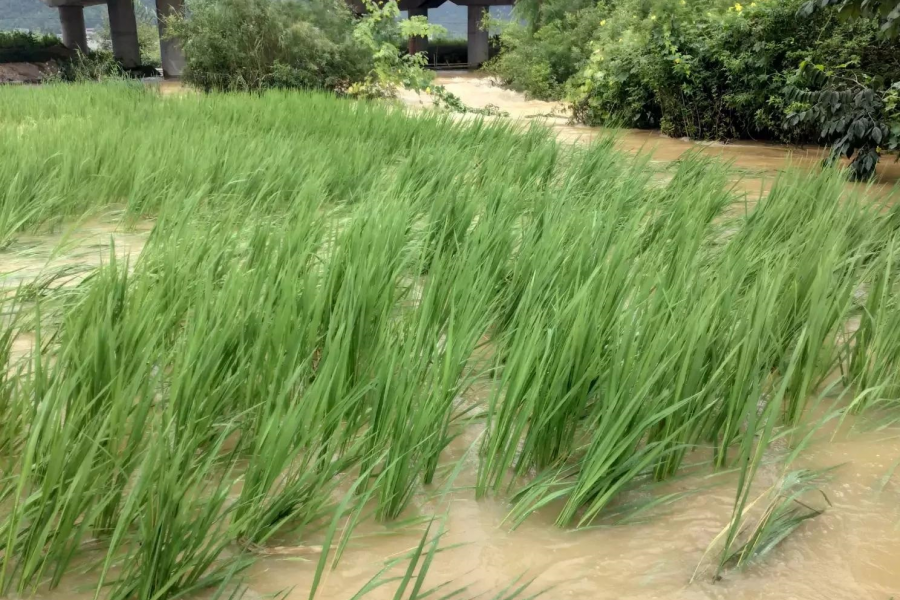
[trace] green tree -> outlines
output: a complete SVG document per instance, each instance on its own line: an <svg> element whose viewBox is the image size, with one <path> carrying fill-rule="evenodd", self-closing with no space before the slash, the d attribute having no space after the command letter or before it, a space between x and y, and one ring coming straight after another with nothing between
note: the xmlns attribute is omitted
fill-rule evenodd
<svg viewBox="0 0 900 600"><path fill-rule="evenodd" d="M900 22L900 0L808 0L801 9L800 14L804 16L810 16L816 9L832 7L837 9L839 14L846 18L873 18L881 20L881 29L888 35L896 36Z"/></svg>
<svg viewBox="0 0 900 600"><path fill-rule="evenodd" d="M846 72L846 64L831 68L805 61L801 64L794 80L785 90L786 96L804 107L788 116L786 127L793 127L802 122L814 123L820 127L822 138L832 144L832 150L827 162L832 163L843 157L853 159L850 168L851 177L860 181L871 178L884 150L893 150L900 147L900 81L891 79L876 71L882 62L897 60L897 48L894 44L892 55L870 60L875 73ZM900 0L810 0L801 7L799 15L807 18L820 9L836 10L839 16L850 19L877 19L883 36L896 39L900 22Z"/></svg>
<svg viewBox="0 0 900 600"><path fill-rule="evenodd" d="M344 0L274 1L268 0L189 0L187 6L190 17L175 19L169 29L182 40L186 58L184 80L205 90L256 90L273 87L290 88L317 88L341 91L364 78L371 68L372 58L368 49L353 37L355 19Z"/></svg>
<svg viewBox="0 0 900 600"><path fill-rule="evenodd" d="M396 88L401 87L418 91L425 90L433 80L433 74L424 68L427 63L427 53L423 52L411 55L400 52L393 41L398 38L405 39L414 36L433 38L448 33L443 27L428 23L427 18L419 16L401 20L399 7L396 1L378 2L371 0L363 0L367 14L355 25L354 38L372 55L372 68L365 78L349 88L349 93L363 97L375 97L392 96Z"/></svg>

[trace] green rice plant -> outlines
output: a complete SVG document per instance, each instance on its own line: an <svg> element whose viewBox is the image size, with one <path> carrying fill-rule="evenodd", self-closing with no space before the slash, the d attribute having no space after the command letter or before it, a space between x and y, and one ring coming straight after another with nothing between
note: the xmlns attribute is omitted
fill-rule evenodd
<svg viewBox="0 0 900 600"><path fill-rule="evenodd" d="M825 503L830 506L827 496L819 489L826 470L813 471L803 469L786 473L766 494L767 501L761 513L754 525L746 525L740 534L746 538L737 548L729 549L723 554L719 569L730 568L740 568L766 555L806 521L821 515L826 509L812 507L805 498L813 492L820 494Z"/></svg>
<svg viewBox="0 0 900 600"><path fill-rule="evenodd" d="M178 597L226 582L242 567L250 566L249 557L236 554L226 559L222 552L232 541L227 534L228 496L232 483L231 468L216 469L222 444L232 432L230 427L223 428L214 444L198 453L197 437L179 435L176 418L158 424L161 430L152 430L148 447L137 470L133 487L129 489L106 555L97 588L97 596L107 580L113 559L118 557L120 545L127 542L121 568L110 582L109 597L117 599L136 598L149 599Z"/></svg>
<svg viewBox="0 0 900 600"><path fill-rule="evenodd" d="M10 466L20 449L26 424L23 419L27 411L21 403L16 402L17 396L15 388L22 369L28 367L13 357L13 349L16 338L20 333L21 309L19 298L21 290L17 290L15 294L0 300L0 352L0 364L7 366L0 374L0 463L3 467L2 472L7 473L11 472Z"/></svg>
<svg viewBox="0 0 900 600"><path fill-rule="evenodd" d="M896 235L892 235L872 262L871 276L864 280L865 301L861 309L858 326L851 338L847 376L848 382L864 390L873 390L873 394L861 394L858 401L854 403L854 409L860 411L873 402L872 398L879 402L894 402L900 395L897 366L900 359L900 347L895 333L900 325L900 314L896 300L898 274L896 261L897 245Z"/></svg>
<svg viewBox="0 0 900 600"><path fill-rule="evenodd" d="M0 101L5 119L0 131L0 147L9 158L1 167L3 222L21 229L84 213L87 208L114 204L126 207L131 215L156 214L168 200L190 198L202 190L205 201L220 206L258 197L261 209L284 209L299 191L313 187L329 202L352 203L369 196L368 190L396 171L398 163L413 161L406 149L416 148L415 156L446 156L445 167L434 173L458 174L469 171L474 179L513 171L520 184L538 172L546 174L554 163L546 159L559 151L543 132L521 137L508 126L465 126L440 115L406 120L380 104L338 101L325 95L273 92L257 97L234 95L190 96L163 100L150 89L124 82L105 85L63 85L47 87L37 94L24 90L5 90ZM95 117L102 117L103 127L96 128ZM123 156L138 157L133 161L122 161Z"/></svg>
<svg viewBox="0 0 900 600"><path fill-rule="evenodd" d="M0 376L0 503L0 594L25 594L58 586L91 545L97 594L162 600L210 589L237 590L242 571L270 545L296 539L323 546L311 595L339 558L360 519L415 521L420 491L449 483L446 473L476 462L475 496L498 495L512 500L508 521L517 526L535 510L553 511L558 526L591 527L628 490L683 473L688 455L710 448L709 469L737 473L737 490L721 565L745 561L789 534L802 519L786 491L754 534L744 522L762 466L778 459L775 442L797 455L821 422L809 420L826 388L837 390L842 408L889 404L897 397L897 213L861 201L833 175L786 173L763 200L740 211L729 168L698 156L685 157L666 181L655 178L646 157L623 157L610 137L584 148L557 145L545 130L476 121L465 125L437 115L409 116L387 106L300 92L163 98L153 90L113 83L2 90L0 189L0 241L114 205L128 222L157 219L140 255L124 258L115 246L85 278L66 283L67 265L7 293L0 354L9 364L17 337L34 336L33 350ZM425 596L421 574L437 558L437 541L427 536L412 554L401 595ZM469 427L484 427L472 461L446 465L452 441ZM518 581L497 598L528 594ZM432 590L432 597L457 592L452 586Z"/></svg>

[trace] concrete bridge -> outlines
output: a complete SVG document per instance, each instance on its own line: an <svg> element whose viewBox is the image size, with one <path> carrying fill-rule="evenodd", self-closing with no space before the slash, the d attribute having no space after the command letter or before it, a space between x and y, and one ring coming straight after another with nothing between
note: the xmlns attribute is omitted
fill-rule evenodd
<svg viewBox="0 0 900 600"><path fill-rule="evenodd" d="M41 0L47 5L58 9L61 24L63 43L69 48L87 52L88 48L83 9L87 6L107 4L113 52L124 68L129 69L140 66L141 62L137 31L137 23L132 0ZM164 75L168 77L180 77L184 67L184 57L179 44L176 40L165 40L165 21L171 15L183 11L183 0L156 0L156 8L159 24L161 59Z"/></svg>
<svg viewBox="0 0 900 600"><path fill-rule="evenodd" d="M106 4L108 12L114 56L127 70L141 65L135 11L131 0L41 0L47 5L58 9L62 30L63 43L67 47L87 52L88 48L83 9L87 6ZM487 30L482 27L483 16L490 6L512 5L515 0L453 0L454 4L468 6L468 66L475 69L488 59L489 37ZM168 16L183 12L183 0L156 0L156 8L159 24L161 60L165 77L180 77L184 67L184 55L177 40L166 39L165 23ZM401 10L407 10L410 16L428 16L428 10L441 5L448 0L399 0ZM408 49L410 53L427 50L427 38L415 37L410 39ZM347 0L348 4L358 14L365 10L361 0Z"/></svg>

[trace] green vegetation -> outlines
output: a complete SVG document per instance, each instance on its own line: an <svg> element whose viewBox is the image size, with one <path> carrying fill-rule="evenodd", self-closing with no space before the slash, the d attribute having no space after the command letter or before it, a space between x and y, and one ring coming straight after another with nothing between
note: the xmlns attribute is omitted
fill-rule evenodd
<svg viewBox="0 0 900 600"><path fill-rule="evenodd" d="M793 532L805 521L820 515L824 512L824 508L816 508L809 505L804 497L819 492L819 504L830 505L827 496L821 493L818 486L823 480L823 472L800 470L787 473L767 495L767 504L755 524L737 534L746 534L746 538L737 549L731 550L731 546L722 554L720 568L729 565L740 567L761 558ZM736 536L729 540L733 545L736 540Z"/></svg>
<svg viewBox="0 0 900 600"><path fill-rule="evenodd" d="M434 77L423 68L427 62L427 55L423 52L410 55L400 50L392 41L398 38L407 39L413 36L430 36L442 34L446 32L442 27L429 24L426 18L417 16L401 20L399 6L395 0L379 3L372 0L363 0L367 13L360 19L353 32L354 38L372 55L372 68L362 81L354 83L347 92L360 97L390 97L401 87L419 92L425 89Z"/></svg>
<svg viewBox="0 0 900 600"><path fill-rule="evenodd" d="M577 119L590 124L620 123L630 127L659 127L664 133L678 137L724 140L735 138L767 139L800 143L821 141L835 144L835 155L856 158L853 174L862 179L872 175L879 148L890 149L900 144L900 119L895 82L900 81L900 58L896 40L886 36L878 19L838 19L835 10L805 11L804 0L758 0L751 2L680 0L549 0L539 5L525 3L520 10L532 9L529 26L510 25L502 36L505 52L490 66L507 84L539 97L569 99Z"/></svg>
<svg viewBox="0 0 900 600"><path fill-rule="evenodd" d="M849 193L835 174L787 174L752 208L739 203L724 168L695 157L681 162L670 182L656 182L645 158L620 155L609 138L588 147L561 147L544 130L518 132L503 124L459 123L438 114L413 118L382 104L286 91L164 98L137 85L118 84L1 89L0 235L8 245L18 232L44 229L104 207L120 206L130 218L155 217L156 225L140 258L109 260L77 284L66 270L46 273L42 285L9 290L0 342L9 367L0 375L0 593L19 595L58 585L78 564L109 597L163 600L210 587L225 591L259 551L283 536L324 547L315 581L339 557L357 522L370 516L385 522L416 515L412 500L432 484L448 484L445 449L471 422L483 424L474 494L510 499L512 525L539 509L552 510L560 526L593 524L625 490L678 473L694 449L710 449L709 469L737 468L740 484L723 565L738 549L750 485L775 436L799 453L806 438L789 434L821 400L822 381L839 370L844 405L859 410L900 400L898 317L900 214ZM768 548L802 517L774 504L772 524L751 539L752 548ZM35 348L23 356L12 353L14 340L32 336ZM414 556L430 564L433 552L424 539ZM405 577L414 597L424 588ZM794 498L790 485L777 498Z"/></svg>
<svg viewBox="0 0 900 600"><path fill-rule="evenodd" d="M898 24L900 24L900 2L896 0L807 0L802 9L801 14L809 15L814 11L821 8L834 7L838 9L840 16L847 18L875 18L879 20L881 29L889 35L896 35Z"/></svg>
<svg viewBox="0 0 900 600"><path fill-rule="evenodd" d="M45 78L44 82L60 82L97 81L126 78L128 74L113 56L107 30L105 34L101 33L101 49L82 54L64 47L60 39L54 35L37 35L32 33L14 32L0 32L0 63L7 62L53 63L49 73ZM155 24L152 25L152 39L150 35L149 24L145 20L139 24L142 56L146 65L159 64L159 42Z"/></svg>
<svg viewBox="0 0 900 600"><path fill-rule="evenodd" d="M79 54L67 60L58 63L58 71L55 77L51 78L46 82L96 82L125 79L130 76L110 51L100 50L92 51L87 54Z"/></svg>
<svg viewBox="0 0 900 600"><path fill-rule="evenodd" d="M346 88L350 83L361 79L371 69L372 59L365 48L353 38L353 16L343 0L314 0L310 2L272 2L268 0L196 0L188 4L191 16L173 24L173 31L182 38L187 61L184 80L205 90L252 90L270 87L320 87L330 89Z"/></svg>
<svg viewBox="0 0 900 600"><path fill-rule="evenodd" d="M428 48L429 64L438 66L449 65L464 65L467 63L468 53L467 39L463 38L454 38L449 37L435 39L429 38Z"/></svg>
<svg viewBox="0 0 900 600"><path fill-rule="evenodd" d="M171 31L182 39L187 61L183 80L204 90L259 90L271 88L323 89L368 97L390 96L399 85L418 90L426 88L432 77L421 68L428 61L424 55L406 56L390 40L411 35L430 35L443 30L418 18L399 20L400 11L395 1L378 4L369 1L367 14L362 18L355 18L344 0L314 0L307 2L273 2L269 0L195 0L187 4L190 17L171 22Z"/></svg>
<svg viewBox="0 0 900 600"><path fill-rule="evenodd" d="M0 63L7 62L42 62L67 56L67 52L59 38L53 35L42 35L26 32L13 31L5 32L0 30Z"/></svg>

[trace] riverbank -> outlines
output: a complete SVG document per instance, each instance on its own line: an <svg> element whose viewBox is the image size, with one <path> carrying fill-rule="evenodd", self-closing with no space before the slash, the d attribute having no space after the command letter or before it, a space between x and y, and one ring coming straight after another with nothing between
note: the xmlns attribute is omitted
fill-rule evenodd
<svg viewBox="0 0 900 600"><path fill-rule="evenodd" d="M697 152L729 163L735 172L734 182L751 197L766 193L770 188L774 177L789 167L798 167L811 170L819 169L828 152L826 148L815 146L794 147L775 143L740 141L729 143L695 141L671 138L662 134L658 130L618 129L614 130L572 124L565 103L528 99L523 94L500 87L493 78L478 72L448 71L438 73L435 82L460 98L463 103L474 108L496 107L509 114L509 119L525 123L537 122L548 126L560 140L569 143L588 143L604 135L615 134L618 148L631 153L651 153L654 163L663 166L677 162L687 154ZM895 156L883 156L876 170L876 177L872 182L847 184L851 188L864 191L876 198L887 198L895 192L900 182L900 165ZM405 92L400 97L407 105L416 108L425 108L433 105L430 98Z"/></svg>

